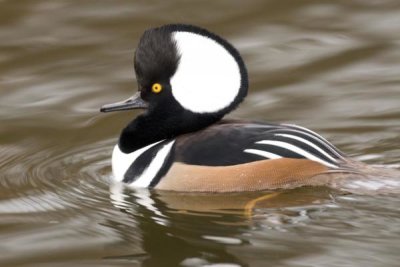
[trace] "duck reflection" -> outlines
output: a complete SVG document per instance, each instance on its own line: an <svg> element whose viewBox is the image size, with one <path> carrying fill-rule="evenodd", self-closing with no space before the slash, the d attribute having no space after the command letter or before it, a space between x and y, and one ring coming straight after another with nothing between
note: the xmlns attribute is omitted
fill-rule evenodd
<svg viewBox="0 0 400 267"><path fill-rule="evenodd" d="M140 233L142 242L141 248L144 252L129 256L136 260L140 259L142 266L203 266L209 264L223 263L232 266L247 266L252 260L251 253L260 253L260 249L257 239L259 234L263 235L263 239L270 235L271 239L279 238L282 229L293 222L307 221L308 215L304 208L291 210L290 207L300 206L304 207L317 206L332 202L331 190L324 188L318 190L307 188L287 191L271 192L235 193L224 194L188 193L139 189L134 190L126 188L120 184L113 184L111 188L111 200L114 206L133 218L132 223ZM299 256L292 248L268 249L269 245L262 249L262 253L266 255L278 253L288 254L289 258ZM310 245L310 249L299 250L298 254L310 253L321 249ZM120 230L123 237L125 230L123 226ZM128 256L117 256L117 258L125 258ZM297 242L292 242L295 247ZM239 251L249 251L244 253Z"/></svg>

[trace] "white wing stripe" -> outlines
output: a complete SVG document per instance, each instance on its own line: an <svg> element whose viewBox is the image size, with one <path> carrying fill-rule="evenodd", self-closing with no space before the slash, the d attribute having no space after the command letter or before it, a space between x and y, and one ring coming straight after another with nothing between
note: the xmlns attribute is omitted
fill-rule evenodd
<svg viewBox="0 0 400 267"><path fill-rule="evenodd" d="M173 140L162 147L158 152L149 165L143 172L137 180L130 184L130 186L137 187L148 187L159 171L163 165L175 141L176 140Z"/></svg>
<svg viewBox="0 0 400 267"><path fill-rule="evenodd" d="M320 142L324 143L325 145L329 147L330 151L331 151L338 156L338 157L343 158L335 149L331 147L330 143L324 138L320 135L308 129L307 128L292 124L281 124L285 126L294 127L292 128L295 132L297 128L297 132L301 133L306 134L311 137L312 137Z"/></svg>
<svg viewBox="0 0 400 267"><path fill-rule="evenodd" d="M336 168L338 167L334 165L319 158L300 148L291 144L285 142L279 141L266 140L262 140L262 141L255 142L258 144L264 144L276 146L281 147L294 152L305 157L309 159L320 163L326 166L334 168Z"/></svg>
<svg viewBox="0 0 400 267"><path fill-rule="evenodd" d="M282 158L282 157L273 153L268 152L260 150L254 149L245 149L244 152L254 154L265 157L271 159L275 159Z"/></svg>
<svg viewBox="0 0 400 267"><path fill-rule="evenodd" d="M309 146L313 148L318 151L325 156L335 162L337 162L337 160L336 159L332 157L319 147L311 142L307 140L300 137L288 134L274 134L277 136L281 136L297 140L304 143Z"/></svg>

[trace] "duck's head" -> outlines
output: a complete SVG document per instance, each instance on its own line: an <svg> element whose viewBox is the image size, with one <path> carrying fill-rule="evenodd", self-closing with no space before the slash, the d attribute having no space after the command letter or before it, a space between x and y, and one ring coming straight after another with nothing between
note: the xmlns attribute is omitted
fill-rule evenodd
<svg viewBox="0 0 400 267"><path fill-rule="evenodd" d="M221 118L227 113L233 110L246 96L248 85L247 71L240 55L234 47L222 38L204 29L195 26L178 24L173 24L147 30L141 38L135 54L134 65L139 88L137 93L133 97L121 102L105 105L101 108L101 112L136 109L147 109L146 116L180 116L184 114L186 118L206 117Z"/></svg>

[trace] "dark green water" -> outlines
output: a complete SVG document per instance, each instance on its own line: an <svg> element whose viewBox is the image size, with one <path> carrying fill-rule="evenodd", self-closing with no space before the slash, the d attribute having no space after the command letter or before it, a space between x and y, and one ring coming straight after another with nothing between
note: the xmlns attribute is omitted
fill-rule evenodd
<svg viewBox="0 0 400 267"><path fill-rule="evenodd" d="M224 36L240 50L247 64L251 81L249 97L231 117L300 124L319 132L349 155L365 162L399 168L400 158L400 2L395 0L311 1L100 1L0 0L0 266L400 266L400 201L397 194L345 194L325 188L307 188L285 191L276 197L258 204L249 218L243 208L246 203L261 194L193 195L142 190L120 193L110 192L109 184L111 150L121 129L136 113L99 114L98 109L103 104L124 99L137 89L132 65L134 49L141 34L146 28L167 23L180 22L198 24Z"/></svg>

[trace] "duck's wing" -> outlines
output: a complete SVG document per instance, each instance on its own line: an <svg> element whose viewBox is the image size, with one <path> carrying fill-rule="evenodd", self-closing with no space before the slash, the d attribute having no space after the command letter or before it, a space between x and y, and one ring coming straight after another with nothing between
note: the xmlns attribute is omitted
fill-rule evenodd
<svg viewBox="0 0 400 267"><path fill-rule="evenodd" d="M338 172L344 172L342 166L345 161L344 155L331 144L319 135L307 129L298 126L285 124L229 123L222 122L195 133L186 135L176 139L174 146L174 155L169 168L164 177L156 184L157 188L170 190L185 191L238 191L283 188L290 188L303 185L320 185L325 184L332 178L331 173Z"/></svg>
<svg viewBox="0 0 400 267"><path fill-rule="evenodd" d="M187 164L205 166L225 166L234 165L269 159L269 160L282 158L301 159L308 159L319 163L330 168L337 168L344 157L341 152L326 140L319 135L305 128L294 125L284 124L233 123L224 123L222 122L195 133L182 136L176 139L175 152L175 161L181 162Z"/></svg>

